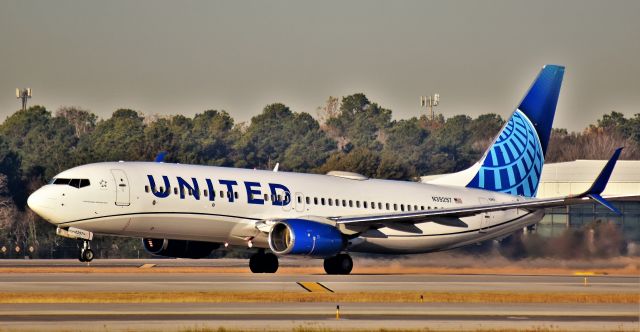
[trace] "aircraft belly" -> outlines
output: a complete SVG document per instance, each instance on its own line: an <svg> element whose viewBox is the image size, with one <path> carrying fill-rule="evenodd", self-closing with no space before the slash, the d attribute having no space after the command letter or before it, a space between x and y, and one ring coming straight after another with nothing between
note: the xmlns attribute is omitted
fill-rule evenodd
<svg viewBox="0 0 640 332"><path fill-rule="evenodd" d="M76 222L68 225L101 234L118 235L137 237L166 238L173 239L196 240L222 243L227 241L233 228L243 223L254 223L254 221L245 221L241 219L221 216L178 214L161 214L116 216Z"/></svg>

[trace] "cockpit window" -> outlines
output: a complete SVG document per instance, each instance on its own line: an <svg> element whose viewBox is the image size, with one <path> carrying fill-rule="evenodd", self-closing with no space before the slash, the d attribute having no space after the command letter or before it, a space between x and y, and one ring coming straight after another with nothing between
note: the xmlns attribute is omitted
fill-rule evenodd
<svg viewBox="0 0 640 332"><path fill-rule="evenodd" d="M54 179L53 184L58 185L67 185L71 181L70 179L58 178L56 179Z"/></svg>
<svg viewBox="0 0 640 332"><path fill-rule="evenodd" d="M90 183L89 179L73 179L59 178L55 178L51 183L55 185L67 185L71 186L75 188L81 188L86 187L90 185Z"/></svg>

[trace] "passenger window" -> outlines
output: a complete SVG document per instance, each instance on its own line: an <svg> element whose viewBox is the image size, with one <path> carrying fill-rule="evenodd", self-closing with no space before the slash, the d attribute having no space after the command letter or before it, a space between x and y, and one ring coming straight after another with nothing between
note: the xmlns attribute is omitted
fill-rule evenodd
<svg viewBox="0 0 640 332"><path fill-rule="evenodd" d="M397 211L398 209L396 202L395 204L394 202L393 207L394 211Z"/></svg>
<svg viewBox="0 0 640 332"><path fill-rule="evenodd" d="M351 200L349 200L349 207L353 207L353 201Z"/></svg>
<svg viewBox="0 0 640 332"><path fill-rule="evenodd" d="M208 191L206 188L203 192L203 194L206 198L208 195Z"/></svg>
<svg viewBox="0 0 640 332"><path fill-rule="evenodd" d="M148 193L149 193L150 189L149 186L145 186L145 192Z"/></svg>
<svg viewBox="0 0 640 332"><path fill-rule="evenodd" d="M404 211L405 209L404 204L399 205L401 206L401 211Z"/></svg>
<svg viewBox="0 0 640 332"><path fill-rule="evenodd" d="M316 197L314 197L314 205L318 205L318 198Z"/></svg>
<svg viewBox="0 0 640 332"><path fill-rule="evenodd" d="M407 210L410 211L411 211L411 205L407 205Z"/></svg>
<svg viewBox="0 0 640 332"><path fill-rule="evenodd" d="M339 207L340 205L340 200L339 199L335 199L335 205Z"/></svg>
<svg viewBox="0 0 640 332"><path fill-rule="evenodd" d="M297 196L297 203L300 203L298 204L302 203L302 197L301 196Z"/></svg>
<svg viewBox="0 0 640 332"><path fill-rule="evenodd" d="M366 201L364 201L363 204L363 208L367 208L367 204L368 205Z"/></svg>
<svg viewBox="0 0 640 332"><path fill-rule="evenodd" d="M180 188L180 195L183 196L184 196L184 188Z"/></svg>
<svg viewBox="0 0 640 332"><path fill-rule="evenodd" d="M325 198L321 198L321 204L324 205L325 205Z"/></svg>
<svg viewBox="0 0 640 332"><path fill-rule="evenodd" d="M380 202L378 202L378 209L382 210L383 208L382 207L382 203Z"/></svg>
<svg viewBox="0 0 640 332"><path fill-rule="evenodd" d="M225 192L221 190L222 191L219 191L221 199L222 198L226 197L225 196L224 193Z"/></svg>
<svg viewBox="0 0 640 332"><path fill-rule="evenodd" d="M390 205L391 204L387 203L384 205L386 206L386 210L390 210Z"/></svg>
<svg viewBox="0 0 640 332"><path fill-rule="evenodd" d="M360 206L360 202L358 201L356 201L356 207L359 208Z"/></svg>
<svg viewBox="0 0 640 332"><path fill-rule="evenodd" d="M264 201L268 202L269 200L269 195L268 194L264 194Z"/></svg>
<svg viewBox="0 0 640 332"><path fill-rule="evenodd" d="M306 204L310 204L310 197L307 197L305 198Z"/></svg>
<svg viewBox="0 0 640 332"><path fill-rule="evenodd" d="M238 192L234 192L234 198L237 199L239 198L239 196Z"/></svg>
<svg viewBox="0 0 640 332"><path fill-rule="evenodd" d="M193 195L193 190L192 189L188 189L188 195L191 196Z"/></svg>
<svg viewBox="0 0 640 332"><path fill-rule="evenodd" d="M421 205L420 210L425 210L424 206L422 206Z"/></svg>
<svg viewBox="0 0 640 332"><path fill-rule="evenodd" d="M174 187L174 194L177 195L178 195L178 188L176 187Z"/></svg>

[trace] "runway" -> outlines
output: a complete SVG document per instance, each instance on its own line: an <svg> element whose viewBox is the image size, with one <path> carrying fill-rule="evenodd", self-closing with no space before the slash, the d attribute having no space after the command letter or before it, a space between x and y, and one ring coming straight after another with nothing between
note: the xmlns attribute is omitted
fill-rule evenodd
<svg viewBox="0 0 640 332"><path fill-rule="evenodd" d="M138 273L112 273L92 272L57 273L65 263L49 264L49 273L0 273L0 330L84 331L91 330L125 331L132 330L166 331L224 327L228 329L271 331L298 329L363 330L396 329L419 330L466 330L471 331L499 329L548 329L556 331L636 331L640 328L640 276L588 276L574 275L461 275L405 274L332 276L321 274L181 273L171 273L161 269ZM360 292L374 294L411 292L428 295L434 293L468 294L534 294L585 294L589 296L636 294L639 298L636 303L506 303L478 302L445 303L415 300L400 302L340 302L328 300L305 302L270 301L262 302L220 300L216 303L203 301L156 303L144 298L148 293L170 294L181 292L204 294L213 292L243 294L304 294L326 293L330 296ZM64 295L77 292L91 294L132 292L141 299L139 303L86 303L2 303L1 293L24 293ZM23 266L41 266L43 262L17 264ZM141 266L145 264L120 262L128 266ZM6 261L0 261L0 266L17 265ZM336 306L340 306L340 317L336 320ZM225 261L219 264L233 265L238 262Z"/></svg>
<svg viewBox="0 0 640 332"><path fill-rule="evenodd" d="M534 276L492 275L351 275L347 276L315 275L245 274L181 273L92 273L88 274L76 273L56 273L54 269L51 273L16 273L0 275L0 290L5 292L36 291L75 291L82 289L93 291L274 291L306 292L298 283L320 283L335 292L406 291L472 292L489 291L532 292L578 292L583 293L602 292L621 293L638 291L640 286L640 277L620 276L589 276L585 287L584 276Z"/></svg>

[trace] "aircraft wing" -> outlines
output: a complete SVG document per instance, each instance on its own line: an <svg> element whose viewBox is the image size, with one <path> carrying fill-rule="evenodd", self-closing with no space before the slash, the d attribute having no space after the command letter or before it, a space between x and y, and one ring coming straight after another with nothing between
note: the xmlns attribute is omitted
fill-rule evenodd
<svg viewBox="0 0 640 332"><path fill-rule="evenodd" d="M599 175L588 190L578 195L542 199L530 198L519 198L518 201L486 204L451 208L418 211L397 213L387 213L371 215L337 217L329 218L339 224L368 224L373 223L396 222L416 223L432 221L438 217L465 217L482 213L514 209L536 210L540 209L565 206L586 203L593 200L603 205L617 214L622 214L608 201L625 200L640 200L640 195L626 196L611 196L606 199L600 195L605 188L621 152L622 148L618 148L614 153L602 170Z"/></svg>

